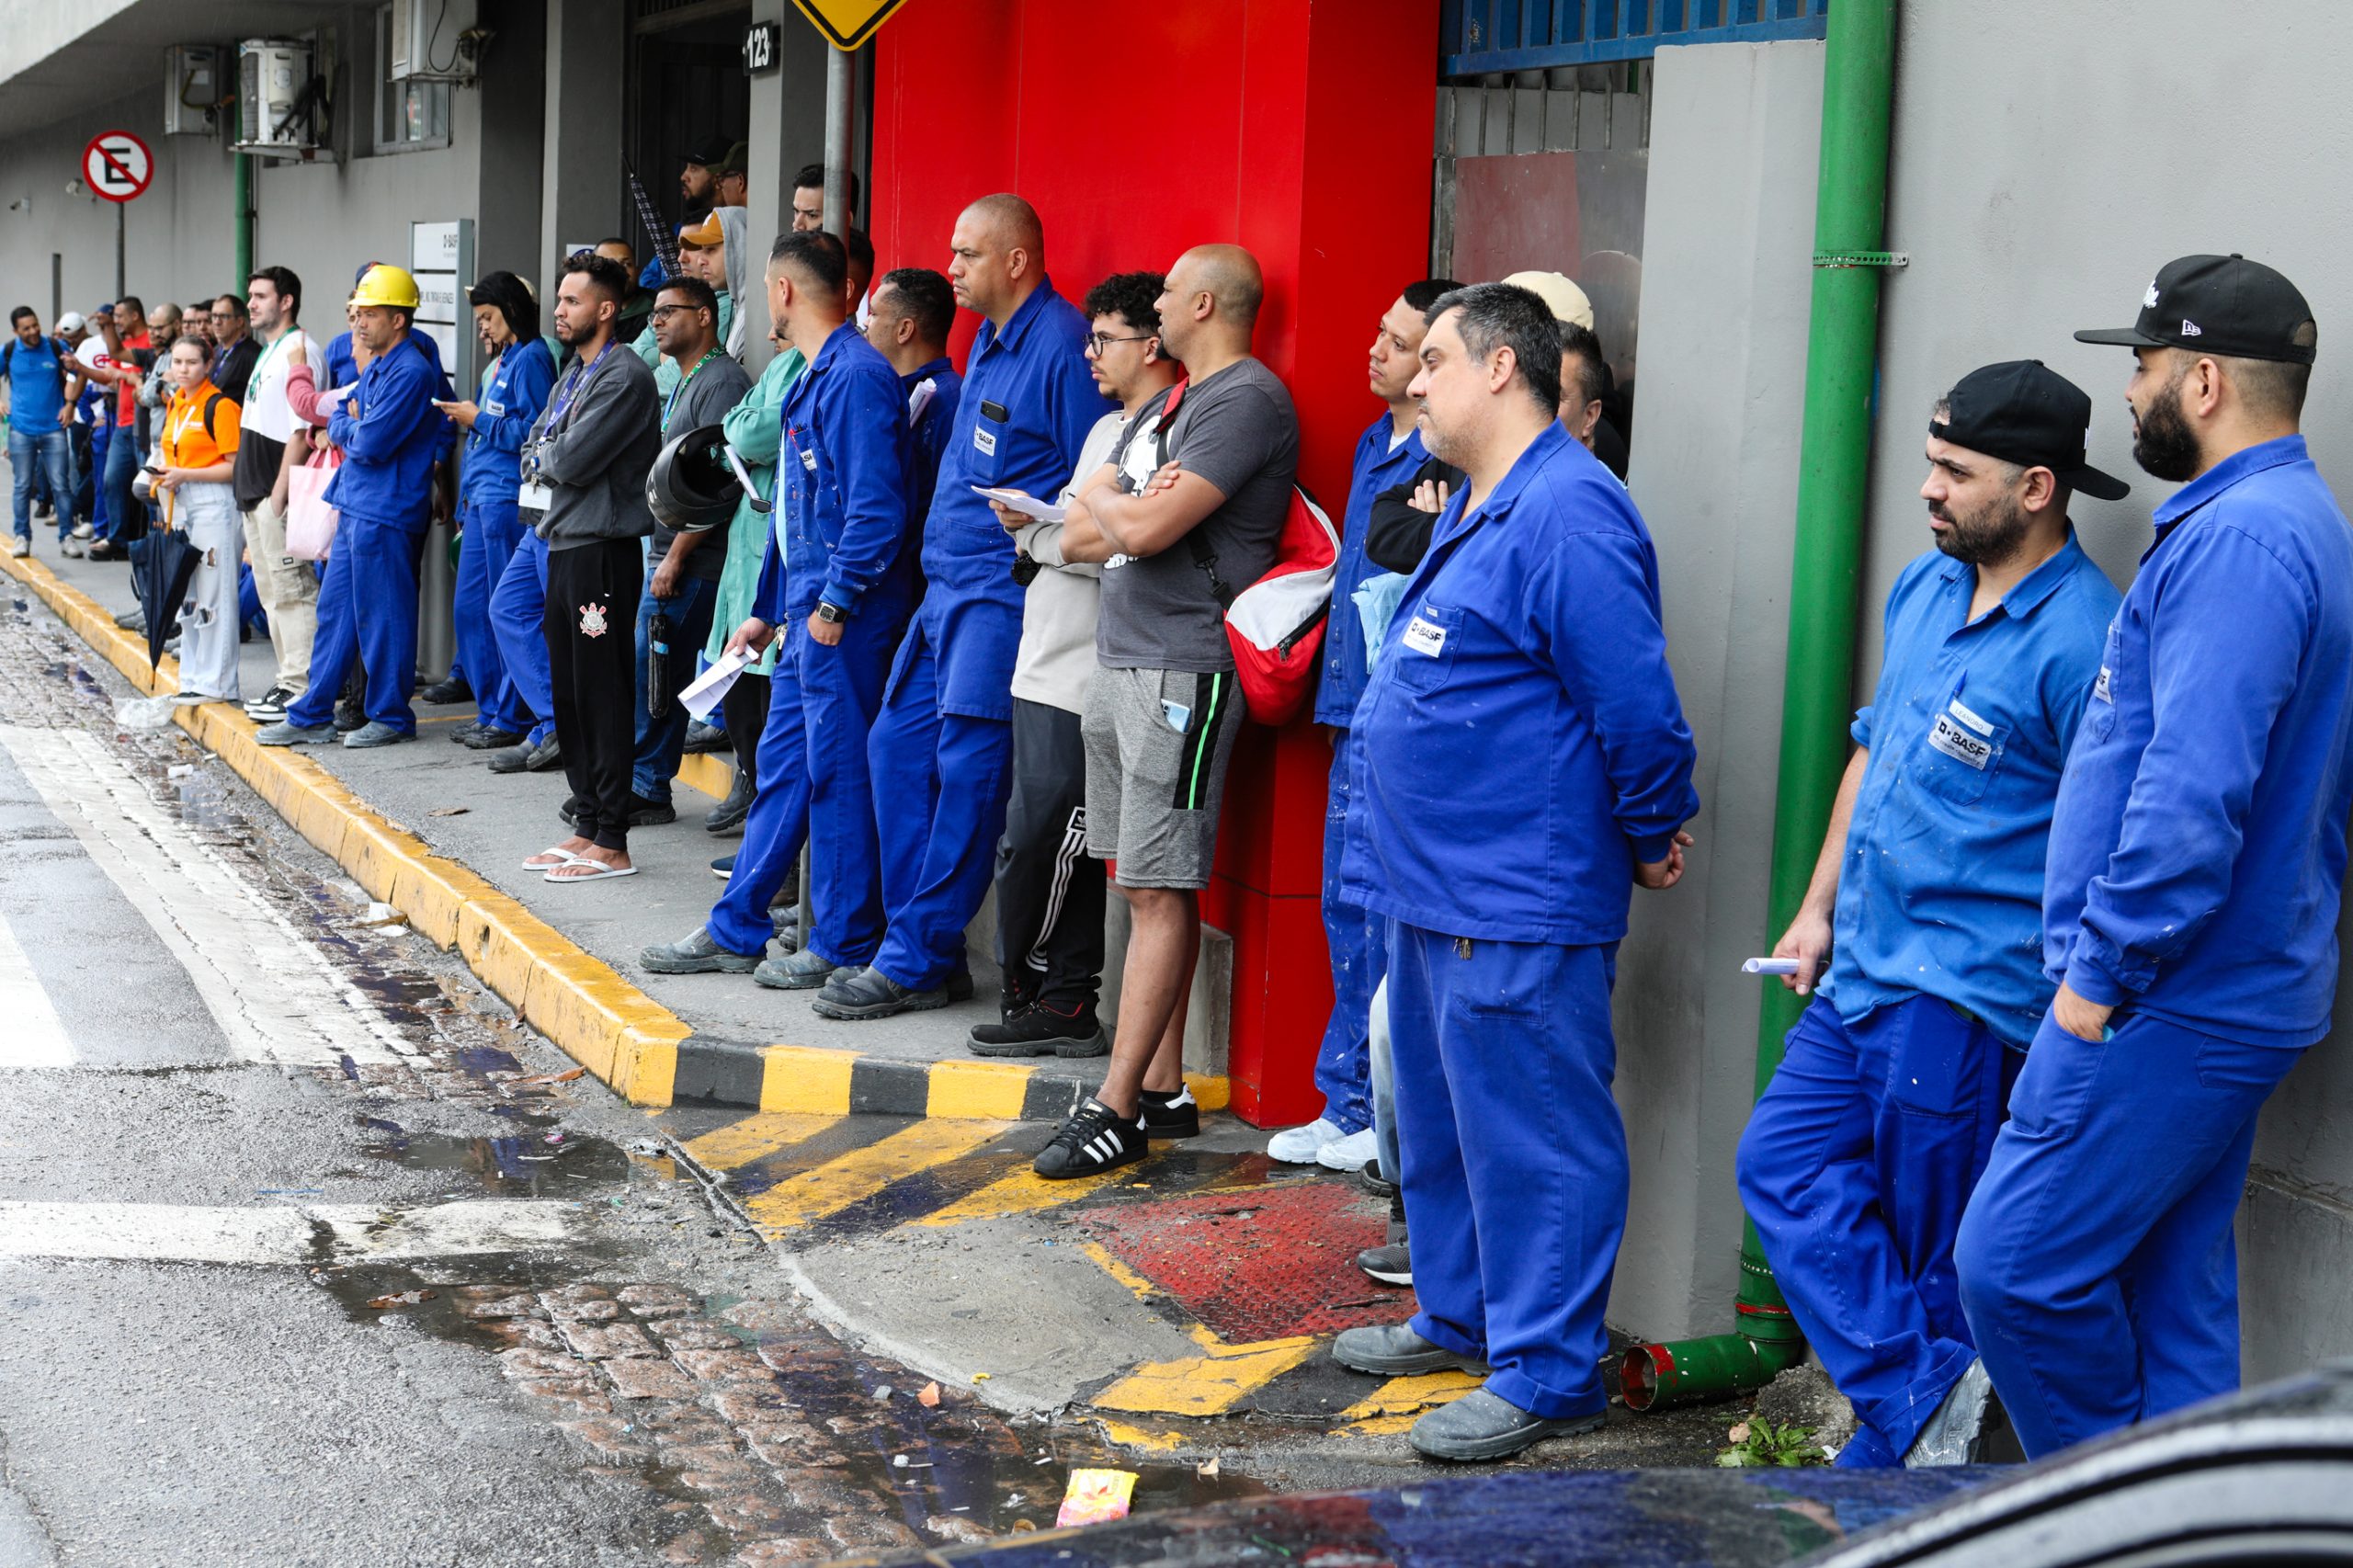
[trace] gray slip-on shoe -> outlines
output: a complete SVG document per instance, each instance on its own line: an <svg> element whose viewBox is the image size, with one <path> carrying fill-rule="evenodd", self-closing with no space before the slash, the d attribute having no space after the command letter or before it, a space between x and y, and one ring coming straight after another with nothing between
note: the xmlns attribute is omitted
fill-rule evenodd
<svg viewBox="0 0 2353 1568"><path fill-rule="evenodd" d="M331 723L304 727L282 720L263 727L256 732L255 738L257 744L269 746L287 746L332 744L339 739L339 733Z"/></svg>
<svg viewBox="0 0 2353 1568"><path fill-rule="evenodd" d="M835 971L812 1004L813 1010L822 1016L841 1020L862 1020L886 1017L908 1011L934 1010L949 1005L947 990L915 991L901 986L870 965L854 971L847 967Z"/></svg>
<svg viewBox="0 0 2353 1568"><path fill-rule="evenodd" d="M839 967L807 950L793 950L783 956L764 960L753 972L755 981L762 986L779 989L812 989L824 986Z"/></svg>
<svg viewBox="0 0 2353 1568"><path fill-rule="evenodd" d="M381 722L370 721L359 728L343 735L341 744L347 749L369 749L413 741L416 738L414 731L402 731Z"/></svg>
<svg viewBox="0 0 2353 1568"><path fill-rule="evenodd" d="M1332 1356L1340 1365L1360 1372L1385 1377L1424 1374L1457 1369L1483 1378L1490 1369L1479 1358L1461 1356L1429 1342L1404 1324L1353 1327L1339 1333L1333 1345Z"/></svg>
<svg viewBox="0 0 2353 1568"><path fill-rule="evenodd" d="M1545 1418L1525 1411L1483 1387L1424 1415L1409 1430L1409 1441L1417 1451L1433 1458L1459 1461L1495 1460L1511 1455L1543 1438L1574 1435L1597 1429L1604 1424L1604 1413L1563 1418Z"/></svg>
<svg viewBox="0 0 2353 1568"><path fill-rule="evenodd" d="M742 955L718 946L705 926L698 926L691 934L676 942L652 946L642 950L639 962L649 972L671 974L707 972L745 973L754 971L760 962L759 955Z"/></svg>

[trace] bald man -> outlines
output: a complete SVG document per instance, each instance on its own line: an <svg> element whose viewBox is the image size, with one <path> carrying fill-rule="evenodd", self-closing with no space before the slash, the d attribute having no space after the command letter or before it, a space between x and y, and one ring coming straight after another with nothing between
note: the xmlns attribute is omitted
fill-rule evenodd
<svg viewBox="0 0 2353 1568"><path fill-rule="evenodd" d="M948 274L957 304L982 316L923 532L920 559L928 585L889 677L883 709L868 743L881 842L886 937L870 965L835 970L812 1006L829 1018L864 1019L938 1007L972 994L963 934L989 889L1010 785L1012 676L1020 633L1023 590L1012 575L1016 546L975 487L1006 487L1051 497L1068 482L1090 428L1113 406L1096 387L1085 357L1086 319L1051 285L1040 216L1021 197L1002 193L977 200L958 217Z"/></svg>
<svg viewBox="0 0 2353 1568"><path fill-rule="evenodd" d="M1244 711L1223 617L1235 594L1272 565L1291 498L1298 460L1299 423L1288 390L1249 350L1265 288L1257 261L1240 246L1215 244L1187 250L1170 269L1157 303L1163 345L1185 368L1187 380L1146 403L1068 505L1062 544L1065 561L1102 564L1097 674L1081 721L1086 755L1086 816L1089 854L1116 863L1115 883L1132 913L1112 1062L1101 1089L1076 1110L1034 1164L1039 1176L1058 1180L1098 1174L1143 1158L1151 1137L1198 1119L1181 1069L1186 1006L1199 943L1199 893L1211 881L1224 773Z"/></svg>

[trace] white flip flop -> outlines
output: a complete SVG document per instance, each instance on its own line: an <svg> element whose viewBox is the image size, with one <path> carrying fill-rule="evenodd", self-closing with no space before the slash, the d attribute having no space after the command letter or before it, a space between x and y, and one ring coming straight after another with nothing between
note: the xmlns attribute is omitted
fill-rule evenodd
<svg viewBox="0 0 2353 1568"><path fill-rule="evenodd" d="M583 883L601 880L638 875L638 868L631 866L624 868L610 866L584 856L574 856L566 867L551 868L542 880L558 883ZM593 865L598 869L585 875L558 876L556 871L568 869L570 865Z"/></svg>
<svg viewBox="0 0 2353 1568"><path fill-rule="evenodd" d="M559 866L574 864L584 858L576 854L551 846L520 863L522 869L528 870L547 871ZM540 863L543 857L552 855L562 858L551 864Z"/></svg>

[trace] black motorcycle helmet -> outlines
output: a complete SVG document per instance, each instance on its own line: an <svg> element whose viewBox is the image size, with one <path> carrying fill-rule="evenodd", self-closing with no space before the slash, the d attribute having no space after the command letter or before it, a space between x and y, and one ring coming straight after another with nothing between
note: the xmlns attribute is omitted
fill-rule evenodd
<svg viewBox="0 0 2353 1568"><path fill-rule="evenodd" d="M682 531L699 531L721 526L732 518L744 494L744 486L728 460L723 426L714 422L688 429L667 441L650 469L646 488L647 505L663 526Z"/></svg>

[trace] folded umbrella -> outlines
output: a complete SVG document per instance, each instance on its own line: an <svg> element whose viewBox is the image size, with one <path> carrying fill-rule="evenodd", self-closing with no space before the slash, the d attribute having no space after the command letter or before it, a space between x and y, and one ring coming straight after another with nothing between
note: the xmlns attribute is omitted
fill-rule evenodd
<svg viewBox="0 0 2353 1568"><path fill-rule="evenodd" d="M150 666L158 665L201 556L183 531L171 528L168 520L129 546L132 561L140 569L138 600L146 619Z"/></svg>
<svg viewBox="0 0 2353 1568"><path fill-rule="evenodd" d="M648 717L656 720L664 718L669 710L675 693L670 642L673 635L673 623L665 612L656 611L647 620L648 662L646 678Z"/></svg>

